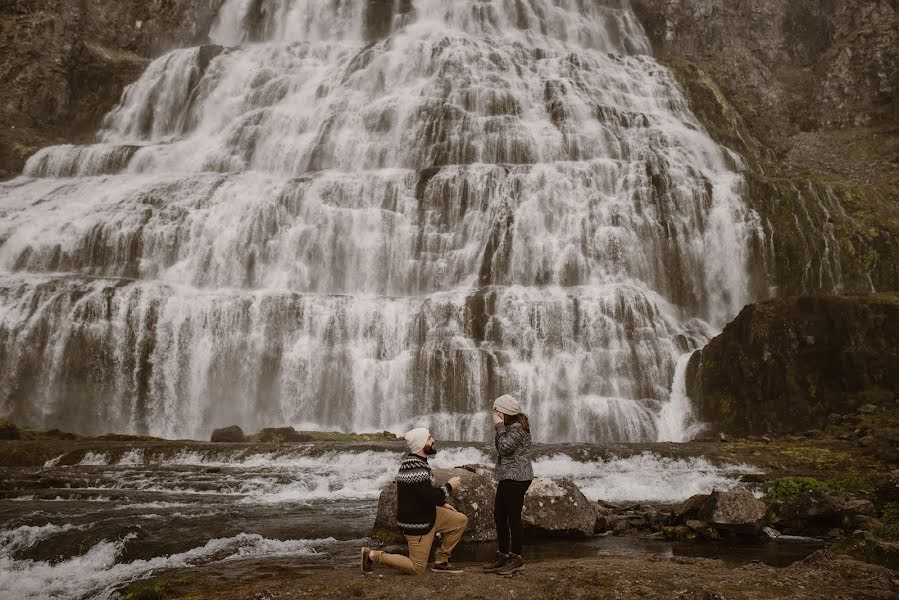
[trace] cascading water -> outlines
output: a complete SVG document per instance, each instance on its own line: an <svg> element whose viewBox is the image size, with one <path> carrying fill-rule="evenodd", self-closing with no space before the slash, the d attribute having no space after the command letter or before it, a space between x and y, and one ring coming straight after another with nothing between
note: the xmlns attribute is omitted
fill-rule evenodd
<svg viewBox="0 0 899 600"><path fill-rule="evenodd" d="M95 145L48 147L31 158L22 177L0 187L0 412L22 423L91 433L113 431L202 438L214 427L239 422L245 429L273 425L350 430L399 429L428 421L442 438L479 439L488 433L490 400L507 391L523 399L539 441L680 440L689 433L688 400L670 392L679 356L700 346L751 298L753 248L764 248L757 216L740 199L739 159L713 143L692 114L672 75L649 56L649 45L627 2L567 0L226 0L210 37L221 45L177 50L154 61L106 118Z"/></svg>

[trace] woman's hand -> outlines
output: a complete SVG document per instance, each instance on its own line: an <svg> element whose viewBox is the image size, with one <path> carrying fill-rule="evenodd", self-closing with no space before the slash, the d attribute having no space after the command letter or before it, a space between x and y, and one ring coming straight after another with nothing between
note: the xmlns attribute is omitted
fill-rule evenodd
<svg viewBox="0 0 899 600"><path fill-rule="evenodd" d="M450 486L453 490L457 490L460 486L461 485L461 481L460 477L456 476L456 477L451 478L448 482Z"/></svg>
<svg viewBox="0 0 899 600"><path fill-rule="evenodd" d="M492 413L493 422L496 424L502 423L504 420L502 413L498 411L494 410Z"/></svg>

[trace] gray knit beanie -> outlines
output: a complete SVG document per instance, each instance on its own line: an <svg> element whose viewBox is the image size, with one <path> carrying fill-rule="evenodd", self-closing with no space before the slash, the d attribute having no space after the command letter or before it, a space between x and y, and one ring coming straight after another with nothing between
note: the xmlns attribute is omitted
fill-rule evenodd
<svg viewBox="0 0 899 600"><path fill-rule="evenodd" d="M509 395L503 395L496 399L493 405L493 409L504 414L512 416L517 415L521 413L521 407L519 402L513 397Z"/></svg>

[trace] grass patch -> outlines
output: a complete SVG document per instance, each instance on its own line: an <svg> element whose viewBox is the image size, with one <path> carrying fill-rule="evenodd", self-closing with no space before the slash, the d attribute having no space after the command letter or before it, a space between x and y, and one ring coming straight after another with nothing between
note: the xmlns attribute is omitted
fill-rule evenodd
<svg viewBox="0 0 899 600"><path fill-rule="evenodd" d="M847 493L856 494L862 492L872 492L883 480L883 476L877 473L869 473L849 472L836 477L822 480L811 477L793 476L780 478L772 482L768 487L764 497L769 500L780 500L798 494L814 490L819 490L829 493Z"/></svg>
<svg viewBox="0 0 899 600"><path fill-rule="evenodd" d="M312 441L328 441L351 442L397 441L397 435L387 432L365 433L318 432L300 432L302 435L309 436Z"/></svg>
<svg viewBox="0 0 899 600"><path fill-rule="evenodd" d="M128 586L123 593L123 600L167 600L171 597L170 594L168 581L161 579L147 580L134 583Z"/></svg>
<svg viewBox="0 0 899 600"><path fill-rule="evenodd" d="M828 484L811 477L785 477L776 480L769 485L765 494L765 499L776 500L783 499L798 494L814 490L830 491Z"/></svg>

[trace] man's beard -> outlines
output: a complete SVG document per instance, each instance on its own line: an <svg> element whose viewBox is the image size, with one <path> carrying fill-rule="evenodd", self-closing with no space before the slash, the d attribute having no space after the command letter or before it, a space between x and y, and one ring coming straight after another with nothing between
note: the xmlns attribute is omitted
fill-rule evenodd
<svg viewBox="0 0 899 600"><path fill-rule="evenodd" d="M437 451L436 445L433 443L424 448L424 451L426 455L432 455L436 454L438 450Z"/></svg>

